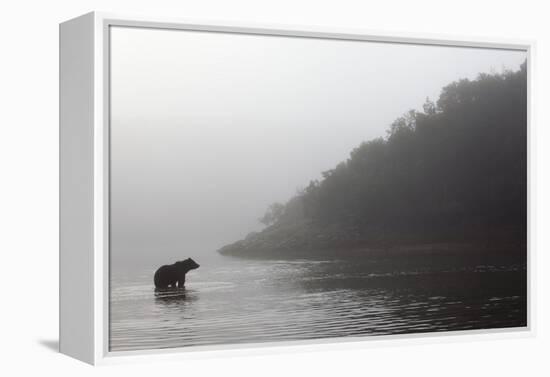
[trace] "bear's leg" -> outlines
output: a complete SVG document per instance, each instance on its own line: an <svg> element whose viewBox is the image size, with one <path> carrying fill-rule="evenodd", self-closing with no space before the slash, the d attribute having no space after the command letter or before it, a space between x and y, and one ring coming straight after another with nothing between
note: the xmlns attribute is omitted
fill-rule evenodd
<svg viewBox="0 0 550 377"><path fill-rule="evenodd" d="M185 282L185 277L184 277L178 281L178 287L180 288L184 288Z"/></svg>

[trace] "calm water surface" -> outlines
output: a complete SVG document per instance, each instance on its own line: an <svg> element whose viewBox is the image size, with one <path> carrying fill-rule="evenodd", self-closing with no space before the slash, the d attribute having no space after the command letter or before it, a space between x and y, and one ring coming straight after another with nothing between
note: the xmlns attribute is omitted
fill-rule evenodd
<svg viewBox="0 0 550 377"><path fill-rule="evenodd" d="M267 342L338 337L526 326L526 276L525 263L514 258L474 258L423 256L401 260L398 264L392 257L356 258L341 260L250 260L211 255L204 259L195 258L201 267L187 275L186 290L154 292L152 277L157 265L143 268L128 274L111 274L110 345L112 351L168 348L201 345Z"/></svg>

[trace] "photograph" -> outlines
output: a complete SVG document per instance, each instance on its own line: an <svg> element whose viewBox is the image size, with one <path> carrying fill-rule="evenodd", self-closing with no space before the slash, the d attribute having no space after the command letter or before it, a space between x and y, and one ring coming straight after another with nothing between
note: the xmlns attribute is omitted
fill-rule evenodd
<svg viewBox="0 0 550 377"><path fill-rule="evenodd" d="M108 352L233 345L284 344L301 341L365 340L377 336L527 328L528 324L528 53L526 49L352 39L343 37L297 36L246 32L183 30L156 27L114 26L109 27L108 73Z"/></svg>

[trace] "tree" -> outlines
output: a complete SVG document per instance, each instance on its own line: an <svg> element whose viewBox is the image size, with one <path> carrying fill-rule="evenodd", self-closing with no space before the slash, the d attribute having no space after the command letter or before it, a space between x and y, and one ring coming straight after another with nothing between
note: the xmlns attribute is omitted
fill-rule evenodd
<svg viewBox="0 0 550 377"><path fill-rule="evenodd" d="M279 203L272 203L268 208L265 214L259 220L260 222L266 226L272 225L278 221L284 213L285 207L283 204Z"/></svg>

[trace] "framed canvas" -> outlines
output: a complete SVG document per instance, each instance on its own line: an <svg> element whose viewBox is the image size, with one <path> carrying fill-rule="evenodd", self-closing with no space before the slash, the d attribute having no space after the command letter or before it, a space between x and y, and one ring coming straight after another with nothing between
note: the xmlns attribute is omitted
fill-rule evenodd
<svg viewBox="0 0 550 377"><path fill-rule="evenodd" d="M121 16L94 12L60 24L60 351L91 364L188 355L194 350L210 354L280 349L365 346L373 344L441 339L525 336L533 334L531 252L529 242L529 150L531 59L533 42L427 36L225 23L203 24L176 20Z"/></svg>

